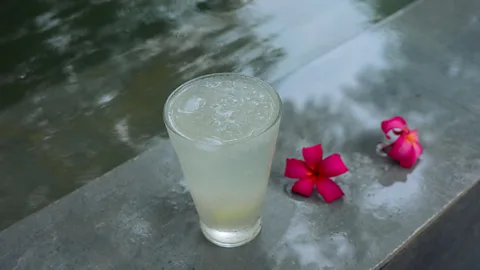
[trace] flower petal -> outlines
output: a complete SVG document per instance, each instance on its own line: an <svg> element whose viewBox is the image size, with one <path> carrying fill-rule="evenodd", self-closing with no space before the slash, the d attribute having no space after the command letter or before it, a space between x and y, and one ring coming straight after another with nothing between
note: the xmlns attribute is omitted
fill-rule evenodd
<svg viewBox="0 0 480 270"><path fill-rule="evenodd" d="M320 167L319 172L322 176L329 177L333 177L338 176L347 172L349 170L348 169L341 158L342 157L338 154L332 154L326 158L322 161Z"/></svg>
<svg viewBox="0 0 480 270"><path fill-rule="evenodd" d="M322 160L323 156L323 152L322 145L318 144L310 147L306 147L302 149L302 152L305 162L309 168L313 169L317 167L320 163Z"/></svg>
<svg viewBox="0 0 480 270"><path fill-rule="evenodd" d="M392 147L388 154L390 157L398 161L405 159L410 158L413 148L412 144L405 139L405 136L401 135L392 145Z"/></svg>
<svg viewBox="0 0 480 270"><path fill-rule="evenodd" d="M412 143L412 148L411 155L407 158L400 160L400 166L407 168L409 168L413 167L421 155L423 151L423 147L419 144L418 143L414 143L413 145Z"/></svg>
<svg viewBox="0 0 480 270"><path fill-rule="evenodd" d="M387 120L382 121L381 126L382 131L384 132L387 139L390 139L390 136L388 134L389 131L393 129L403 129L407 124L404 118L403 118L399 116L396 116L392 118Z"/></svg>
<svg viewBox="0 0 480 270"><path fill-rule="evenodd" d="M344 196L344 194L340 187L334 182L330 179L328 178L318 177L316 181L316 188L319 194L322 196L326 203L330 203Z"/></svg>
<svg viewBox="0 0 480 270"><path fill-rule="evenodd" d="M311 173L306 166L305 162L301 160L300 160L292 158L286 160L285 176L289 178L292 178L297 179L309 177Z"/></svg>
<svg viewBox="0 0 480 270"><path fill-rule="evenodd" d="M311 178L306 178L296 181L292 187L291 191L294 193L307 197L310 197L313 191L314 187L314 178L310 177Z"/></svg>

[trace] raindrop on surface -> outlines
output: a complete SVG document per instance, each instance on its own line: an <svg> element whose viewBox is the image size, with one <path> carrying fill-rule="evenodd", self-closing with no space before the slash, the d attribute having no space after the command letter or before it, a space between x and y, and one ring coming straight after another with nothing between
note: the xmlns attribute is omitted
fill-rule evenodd
<svg viewBox="0 0 480 270"><path fill-rule="evenodd" d="M172 34L176 37L179 38L185 38L187 36L186 33L180 31L176 31Z"/></svg>
<svg viewBox="0 0 480 270"><path fill-rule="evenodd" d="M388 147L384 147L387 145L385 143L379 142L378 142L376 146L376 154L382 157L386 157L387 155L386 149L388 149Z"/></svg>

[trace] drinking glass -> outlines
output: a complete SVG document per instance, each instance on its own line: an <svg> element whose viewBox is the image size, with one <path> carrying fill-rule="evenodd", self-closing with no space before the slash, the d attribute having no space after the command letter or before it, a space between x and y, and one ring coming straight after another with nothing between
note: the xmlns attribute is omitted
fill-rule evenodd
<svg viewBox="0 0 480 270"><path fill-rule="evenodd" d="M278 94L271 86L257 78L234 73L221 73L202 76L187 82L173 91L166 102L164 109L164 120L169 136L179 160L189 190L199 216L201 230L207 239L218 246L227 247L234 247L242 245L254 239L261 230L261 215L278 134L282 108L282 103Z"/></svg>

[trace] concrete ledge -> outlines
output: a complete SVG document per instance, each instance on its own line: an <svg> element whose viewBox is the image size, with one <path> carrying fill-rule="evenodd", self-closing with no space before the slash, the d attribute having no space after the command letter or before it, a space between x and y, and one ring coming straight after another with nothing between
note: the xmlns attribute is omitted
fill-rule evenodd
<svg viewBox="0 0 480 270"><path fill-rule="evenodd" d="M456 89L478 89L478 83L468 75L474 65L463 59L467 65L456 67L456 75L445 74L445 70L457 56L426 36L423 30L418 30L405 13L351 40L275 84L284 102L283 119L265 208L263 230L258 238L248 245L235 249L221 249L210 244L201 236L193 204L183 183L180 169L169 141L161 138L155 147L37 213L21 221L0 233L0 269L260 269L338 269L357 270L373 268L403 245L423 224L442 211L446 205L475 183L480 172L480 161L478 113L469 106L480 99L473 91L459 91L458 95L472 103L465 106L451 96L452 86ZM322 142L326 153L341 152L351 173L335 179L347 193L343 200L327 206L317 198L304 199L292 198L285 193L285 185L293 182L282 177L285 157L300 156L300 148ZM375 153L376 144L382 137L379 127L380 121L395 115L405 116L411 128L418 128L425 151L422 159L414 169L406 170Z"/></svg>
<svg viewBox="0 0 480 270"><path fill-rule="evenodd" d="M418 232L415 238L400 249L398 253L381 268L383 270L392 270L415 269L430 270L440 269L444 270L467 269L474 269L478 268L478 255L480 251L479 243L480 237L480 226L479 222L480 210L478 199L480 192L480 182L477 182L472 188L467 190L460 196L446 209L423 230Z"/></svg>

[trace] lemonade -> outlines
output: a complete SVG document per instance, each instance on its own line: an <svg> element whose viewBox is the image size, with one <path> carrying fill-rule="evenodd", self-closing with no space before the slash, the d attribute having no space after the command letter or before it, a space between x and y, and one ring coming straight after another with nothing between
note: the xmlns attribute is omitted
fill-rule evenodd
<svg viewBox="0 0 480 270"><path fill-rule="evenodd" d="M260 219L279 127L281 107L281 101L277 93L267 84L255 78L238 74L225 74L208 75L193 80L181 86L171 94L165 106L164 118L170 138L180 161L183 172L200 218L201 227L204 234L209 240L218 245L231 247L241 245L253 239L260 230Z"/></svg>

